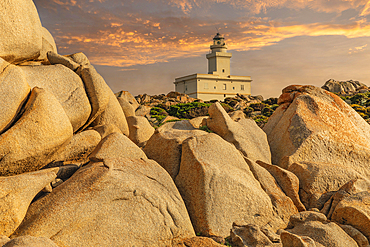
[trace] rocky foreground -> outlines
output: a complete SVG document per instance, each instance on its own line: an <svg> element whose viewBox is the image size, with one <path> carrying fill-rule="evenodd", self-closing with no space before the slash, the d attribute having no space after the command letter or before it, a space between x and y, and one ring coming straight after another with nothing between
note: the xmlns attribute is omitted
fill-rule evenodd
<svg viewBox="0 0 370 247"><path fill-rule="evenodd" d="M242 114L228 114L226 103L210 102L208 108L180 113L204 115L185 120L164 123L155 130L145 115L145 105L127 92L113 93L83 53L64 56L58 54L53 37L41 25L35 6L31 0L17 1L0 2L0 94L0 246L26 247L150 246L196 247L201 246L330 246L336 247L369 246L370 232L370 126L351 106L335 94L313 86L290 86L284 89L269 120L261 129L253 119L248 119ZM245 99L251 103L260 103L257 97ZM167 102L176 102L181 95L177 95Z"/></svg>

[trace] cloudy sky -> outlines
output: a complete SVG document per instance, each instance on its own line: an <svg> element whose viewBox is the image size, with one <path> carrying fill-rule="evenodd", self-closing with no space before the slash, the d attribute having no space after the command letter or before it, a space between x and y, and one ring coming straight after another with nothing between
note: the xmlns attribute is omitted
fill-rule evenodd
<svg viewBox="0 0 370 247"><path fill-rule="evenodd" d="M167 93L174 89L174 78L195 73L207 73L207 61L205 57L217 28L225 37L229 50L233 55L231 66L231 75L244 75L252 77L252 94L267 97L278 97L285 86L293 84L307 84L322 86L328 79L343 80L358 80L370 86L370 1L364 0L34 0L43 25L53 34L60 54L68 54L83 51L103 76L114 92L126 90L135 95L144 93L153 94Z"/></svg>

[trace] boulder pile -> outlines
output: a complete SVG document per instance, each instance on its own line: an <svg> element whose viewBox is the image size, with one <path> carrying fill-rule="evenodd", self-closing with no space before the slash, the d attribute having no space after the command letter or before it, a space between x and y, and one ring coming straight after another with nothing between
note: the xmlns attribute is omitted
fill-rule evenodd
<svg viewBox="0 0 370 247"><path fill-rule="evenodd" d="M0 246L90 247L95 246L171 246L176 247L225 246L330 246L369 246L370 234L370 127L356 111L335 94L313 86L288 86L279 99L269 101L275 105L263 130L255 121L245 118L244 111L252 106L263 111L266 107L259 97L227 99L227 105L216 102L202 102L177 93L171 93L158 99L143 95L135 97L124 91L114 94L101 76L83 53L60 55L49 32L42 26L32 0L8 0L0 5L1 34L0 40L0 140ZM168 111L175 111L179 114L193 114L191 120L169 121L154 129L146 116L154 106L163 103L168 105ZM204 104L193 110L186 111L173 107L180 104ZM241 111L228 111L231 104Z"/></svg>

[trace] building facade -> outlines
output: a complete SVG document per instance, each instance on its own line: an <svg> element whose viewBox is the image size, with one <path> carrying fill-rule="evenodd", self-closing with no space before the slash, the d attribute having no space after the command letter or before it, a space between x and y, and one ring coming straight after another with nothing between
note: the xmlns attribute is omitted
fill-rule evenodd
<svg viewBox="0 0 370 247"><path fill-rule="evenodd" d="M208 60L208 74L194 74L177 78L175 80L175 91L186 94L193 98L201 99L205 101L214 100L222 100L228 97L233 97L237 94L246 95L251 95L251 76L234 76L230 75L230 61L232 54L227 52L227 47L224 41L224 37L218 33L213 39L213 44L210 46L211 52L205 56Z"/></svg>

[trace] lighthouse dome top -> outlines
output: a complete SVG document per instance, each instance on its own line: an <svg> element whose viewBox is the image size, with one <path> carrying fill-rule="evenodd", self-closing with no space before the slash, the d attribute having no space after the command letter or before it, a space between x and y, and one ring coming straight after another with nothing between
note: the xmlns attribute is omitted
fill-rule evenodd
<svg viewBox="0 0 370 247"><path fill-rule="evenodd" d="M225 38L219 33L217 33L213 39L216 40L220 40Z"/></svg>

